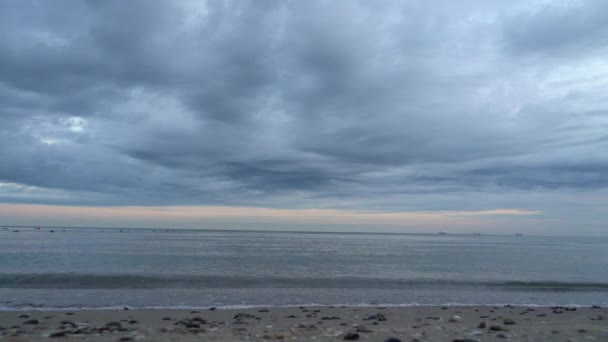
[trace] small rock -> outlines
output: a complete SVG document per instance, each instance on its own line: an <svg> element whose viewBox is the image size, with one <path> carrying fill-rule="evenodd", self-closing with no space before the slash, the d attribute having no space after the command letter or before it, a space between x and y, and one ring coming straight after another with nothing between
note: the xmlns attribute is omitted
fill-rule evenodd
<svg viewBox="0 0 608 342"><path fill-rule="evenodd" d="M21 314L23 315L20 315L17 317L22 319L25 318L29 318L29 315L25 314Z"/></svg>
<svg viewBox="0 0 608 342"><path fill-rule="evenodd" d="M485 329L487 325L485 321L484 322L480 322L478 326L478 328L483 329Z"/></svg>
<svg viewBox="0 0 608 342"><path fill-rule="evenodd" d="M256 317L256 316L246 313L238 313L232 318L237 320L244 319L255 319Z"/></svg>
<svg viewBox="0 0 608 342"><path fill-rule="evenodd" d="M513 325L517 323L514 320L507 318L503 320L503 324L508 325Z"/></svg>
<svg viewBox="0 0 608 342"><path fill-rule="evenodd" d="M35 325L39 324L39 321L35 319L30 320L26 321L22 324L27 325Z"/></svg>
<svg viewBox="0 0 608 342"><path fill-rule="evenodd" d="M499 338L506 339L507 337L506 335L502 333L499 333L495 335L498 339Z"/></svg>
<svg viewBox="0 0 608 342"><path fill-rule="evenodd" d="M261 309L257 311L261 313L265 312L269 312L269 310L267 309Z"/></svg>
<svg viewBox="0 0 608 342"><path fill-rule="evenodd" d="M456 315L453 316L453 317L449 319L449 322L452 323L460 323L461 321L461 317Z"/></svg>
<svg viewBox="0 0 608 342"><path fill-rule="evenodd" d="M121 342L124 342L133 341L135 340L131 337L122 337L118 340Z"/></svg>
<svg viewBox="0 0 608 342"><path fill-rule="evenodd" d="M393 337L390 337L386 339L385 342L402 342L401 339Z"/></svg>
<svg viewBox="0 0 608 342"><path fill-rule="evenodd" d="M601 307L597 305L593 305L592 307L591 305L591 309L601 309Z"/></svg>
<svg viewBox="0 0 608 342"><path fill-rule="evenodd" d="M70 316L75 314L72 312L67 312L64 314Z"/></svg>
<svg viewBox="0 0 608 342"><path fill-rule="evenodd" d="M480 342L477 340L467 338L463 338L461 339L454 339L453 342Z"/></svg>
<svg viewBox="0 0 608 342"><path fill-rule="evenodd" d="M502 326L498 325L492 325L490 328L491 331L502 331L505 329Z"/></svg>
<svg viewBox="0 0 608 342"><path fill-rule="evenodd" d="M382 321L386 321L387 319L385 315L380 313L376 313L378 314L372 315L364 319L365 320L373 320Z"/></svg>
<svg viewBox="0 0 608 342"><path fill-rule="evenodd" d="M52 338L64 337L66 336L66 332L64 331L59 331L51 333L50 332L49 337Z"/></svg>
<svg viewBox="0 0 608 342"><path fill-rule="evenodd" d="M356 328L356 332L366 333L370 333L374 331L364 326L359 326Z"/></svg>
<svg viewBox="0 0 608 342"><path fill-rule="evenodd" d="M110 330L118 330L122 329L122 325L118 322L109 322L105 324L105 327Z"/></svg>
<svg viewBox="0 0 608 342"><path fill-rule="evenodd" d="M581 333L585 333L588 331L584 329L578 329L578 332Z"/></svg>
<svg viewBox="0 0 608 342"><path fill-rule="evenodd" d="M359 334L355 332L348 332L343 336L343 340L359 340Z"/></svg>
<svg viewBox="0 0 608 342"><path fill-rule="evenodd" d="M60 325L61 323L62 327L65 326L70 326L72 328L76 328L77 326L74 322L65 320L61 320L63 321L60 321Z"/></svg>
<svg viewBox="0 0 608 342"><path fill-rule="evenodd" d="M173 318L169 317L165 317L161 319L165 321L169 321Z"/></svg>

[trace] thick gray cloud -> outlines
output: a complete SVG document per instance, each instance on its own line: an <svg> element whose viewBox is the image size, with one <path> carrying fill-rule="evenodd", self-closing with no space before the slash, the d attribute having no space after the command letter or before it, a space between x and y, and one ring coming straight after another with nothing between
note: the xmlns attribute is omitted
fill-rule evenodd
<svg viewBox="0 0 608 342"><path fill-rule="evenodd" d="M331 207L379 210L482 209L505 206L552 210L546 199L560 195L572 198L608 188L608 61L608 8L605 1L461 1L451 4L440 1L29 1L3 1L0 7L0 184L0 200L7 202L115 205L146 205L209 204L290 207Z"/></svg>

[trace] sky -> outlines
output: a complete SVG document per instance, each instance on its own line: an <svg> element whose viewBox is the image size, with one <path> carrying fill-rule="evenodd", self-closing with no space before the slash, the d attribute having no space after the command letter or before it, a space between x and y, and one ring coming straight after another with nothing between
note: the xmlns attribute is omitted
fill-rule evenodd
<svg viewBox="0 0 608 342"><path fill-rule="evenodd" d="M608 235L608 1L463 0L459 1L352 0L118 1L47 1L9 0L0 2L0 224L229 229L279 229L351 231L525 233L549 235Z"/></svg>

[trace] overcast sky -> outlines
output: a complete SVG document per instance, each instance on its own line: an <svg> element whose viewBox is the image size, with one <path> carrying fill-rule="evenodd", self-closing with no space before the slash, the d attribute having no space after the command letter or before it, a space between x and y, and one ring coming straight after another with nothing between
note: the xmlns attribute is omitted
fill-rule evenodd
<svg viewBox="0 0 608 342"><path fill-rule="evenodd" d="M433 216L429 230L528 232L547 234L608 234L608 1L499 1L477 0L447 1L339 1L241 1L13 1L0 1L0 203L0 224L41 224L163 226L220 228L245 226L252 211L275 217L255 223L270 228L381 230L419 231L423 225L410 215ZM179 214L157 217L144 211L171 213L186 209L194 213L187 222ZM242 217L229 225L211 218L208 210L216 207L225 214L222 221ZM51 218L43 205L73 213ZM388 227L373 215L399 216Z"/></svg>

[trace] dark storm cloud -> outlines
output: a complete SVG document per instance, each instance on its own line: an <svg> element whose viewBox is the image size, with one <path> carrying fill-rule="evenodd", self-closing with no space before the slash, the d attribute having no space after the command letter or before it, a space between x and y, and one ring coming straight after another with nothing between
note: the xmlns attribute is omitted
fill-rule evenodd
<svg viewBox="0 0 608 342"><path fill-rule="evenodd" d="M0 6L0 183L11 183L10 192L0 193L2 201L93 204L223 204L238 205L351 207L380 210L417 208L440 209L459 207L442 199L444 195L475 192L480 195L469 202L486 205L483 194L563 189L578 191L608 188L606 147L608 67L605 61L608 13L605 2L498 2L470 0L452 4L411 1L208 1L56 1L4 1ZM404 196L427 196L416 205Z"/></svg>

